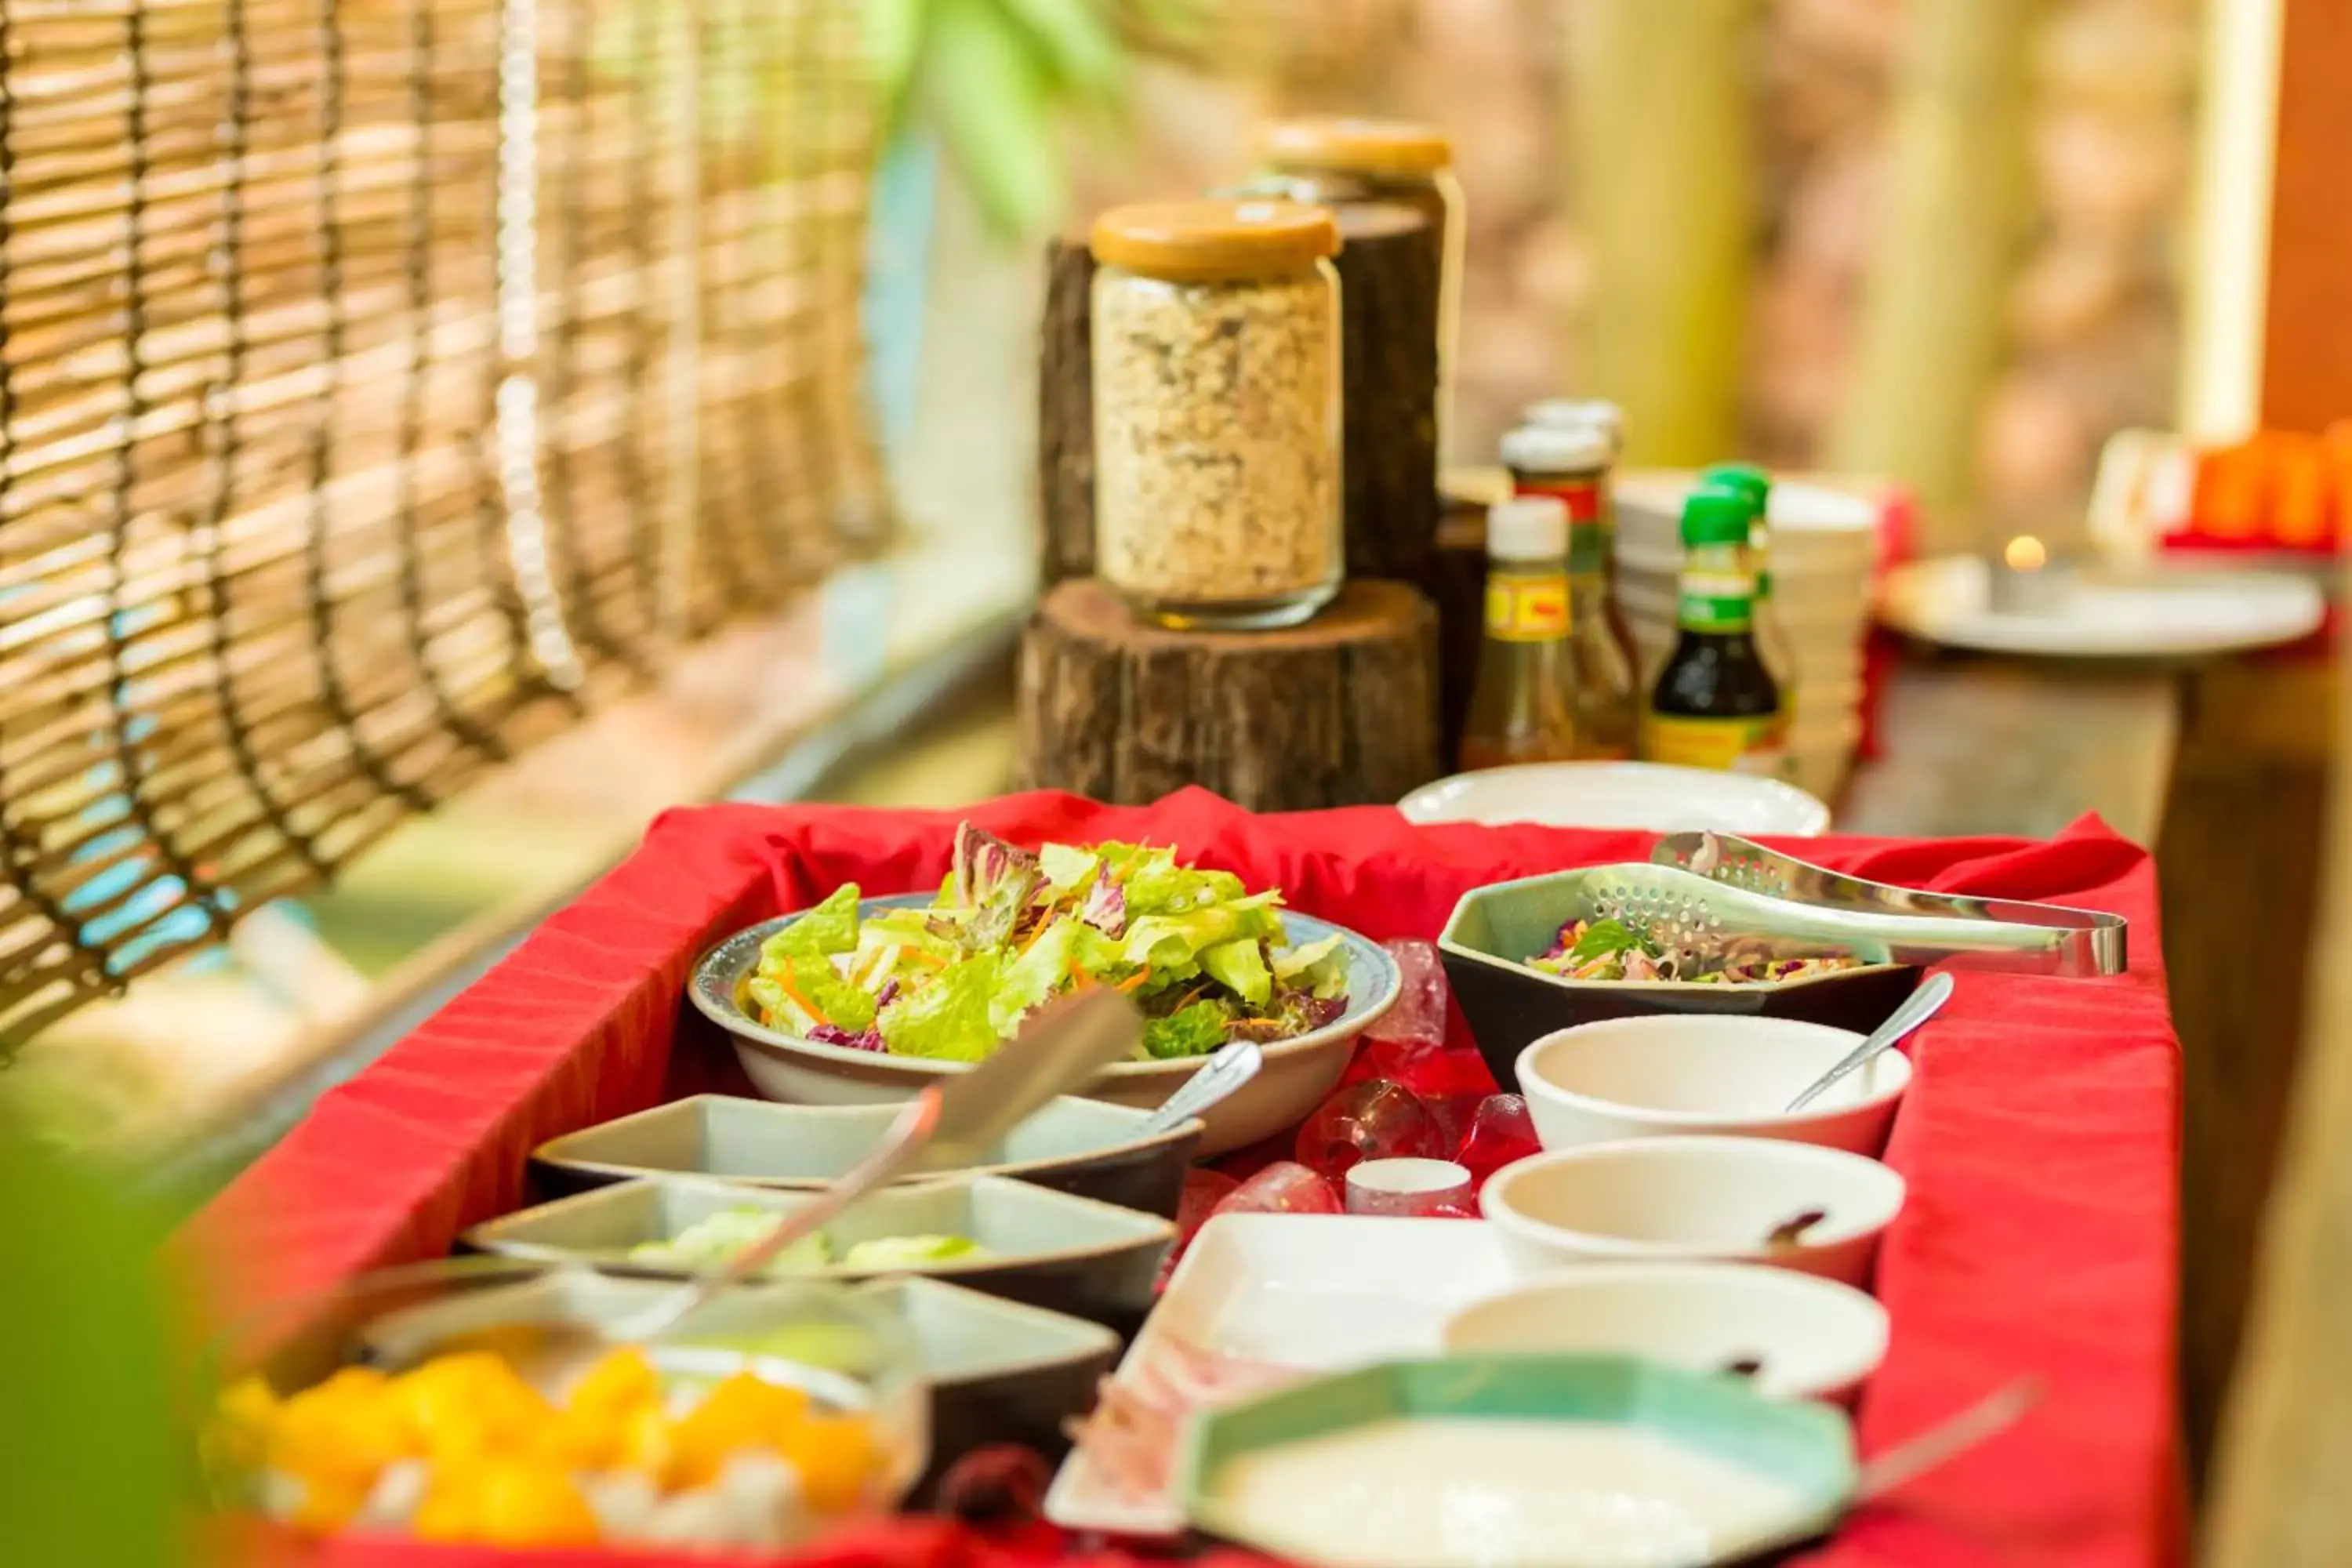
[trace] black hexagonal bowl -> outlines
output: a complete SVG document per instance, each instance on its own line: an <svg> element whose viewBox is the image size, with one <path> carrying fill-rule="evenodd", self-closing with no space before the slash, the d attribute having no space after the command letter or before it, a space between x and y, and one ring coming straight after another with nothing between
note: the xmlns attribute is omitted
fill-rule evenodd
<svg viewBox="0 0 2352 1568"><path fill-rule="evenodd" d="M1678 1013L1738 1014L1816 1023L1865 1033L1880 1025L1916 985L1916 966L1885 963L1778 982L1740 984L1575 981L1529 968L1525 961L1547 950L1560 926L1570 919L1591 917L1586 885L1597 868L1587 868L1475 888L1459 900L1438 942L1443 966L1481 1055L1500 1087L1517 1093L1517 1058L1528 1045L1548 1034L1583 1024L1621 1017Z"/></svg>

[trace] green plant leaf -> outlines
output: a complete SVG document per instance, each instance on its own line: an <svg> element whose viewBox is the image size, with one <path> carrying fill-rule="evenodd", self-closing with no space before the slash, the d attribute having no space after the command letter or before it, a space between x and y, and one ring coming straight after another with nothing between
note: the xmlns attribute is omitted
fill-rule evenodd
<svg viewBox="0 0 2352 1568"><path fill-rule="evenodd" d="M993 0L1011 25L1026 32L1037 60L1045 68L1054 86L1077 99L1108 108L1121 102L1128 67L1118 41L1095 0Z"/></svg>
<svg viewBox="0 0 2352 1568"><path fill-rule="evenodd" d="M919 91L924 107L935 117L943 143L967 178L988 221L1008 235L1034 235L1056 222L1068 203L1067 175L1056 141L1050 88L1043 65L988 0L930 0L931 26L921 55Z"/></svg>
<svg viewBox="0 0 2352 1568"><path fill-rule="evenodd" d="M895 125L904 114L922 51L929 10L927 0L865 0L866 41L889 123Z"/></svg>

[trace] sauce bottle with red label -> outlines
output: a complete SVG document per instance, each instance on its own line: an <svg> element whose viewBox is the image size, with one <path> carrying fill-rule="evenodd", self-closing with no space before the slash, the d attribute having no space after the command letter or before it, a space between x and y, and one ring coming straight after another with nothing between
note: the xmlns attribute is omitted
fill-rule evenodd
<svg viewBox="0 0 2352 1568"><path fill-rule="evenodd" d="M1566 508L1553 497L1521 497L1497 503L1486 514L1488 569L1484 637L1460 750L1460 766L1468 770L1533 762L1569 760L1576 755L1577 731L1570 699L1574 676L1569 657L1571 615L1568 564L1570 525Z"/></svg>
<svg viewBox="0 0 2352 1568"><path fill-rule="evenodd" d="M1571 623L1570 659L1580 759L1622 760L1633 754L1641 693L1632 639L1611 592L1612 518L1609 477L1617 445L1613 423L1595 412L1580 423L1526 424L1506 435L1499 448L1517 494L1559 499L1567 509L1570 531L1569 563ZM1611 409L1609 405L1576 405L1595 411Z"/></svg>

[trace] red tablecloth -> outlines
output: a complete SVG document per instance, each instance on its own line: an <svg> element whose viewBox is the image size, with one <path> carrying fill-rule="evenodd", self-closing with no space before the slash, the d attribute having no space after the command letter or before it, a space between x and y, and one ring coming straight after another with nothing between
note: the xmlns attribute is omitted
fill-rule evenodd
<svg viewBox="0 0 2352 1568"><path fill-rule="evenodd" d="M1885 1242L1876 1287L1895 1322L1892 1349L1857 1412L1862 1448L1871 1453L2024 1373L2045 1381L2046 1402L1999 1442L1861 1510L1810 1563L1895 1568L2139 1568L2179 1561L2180 1491L2173 1392L2179 1068L2160 965L2154 872L2145 852L2087 821L2052 842L1813 840L1809 855L1883 880L2110 909L2133 920L2131 973L2089 983L1974 973L1910 1047L1917 1070L1885 1156L1910 1181L1909 1203ZM718 806L666 815L635 856L373 1068L324 1097L305 1121L194 1222L183 1242L236 1266L231 1294L323 1285L361 1269L442 1254L461 1228L520 1203L526 1152L542 1140L709 1083L732 1063L698 1020L682 1025L680 997L689 963L706 943L736 926L813 901L845 879L881 893L935 886L945 870L953 815ZM1385 807L1257 818L1198 791L1146 808L1108 809L1063 795L1014 796L971 814L1014 840L1148 837L1285 891L1291 904L1382 938L1433 936L1462 891L1487 880L1647 855L1646 835L1463 827L1413 830ZM1003 1568L1003 1552L923 1522L891 1526L822 1559L827 1568ZM299 1548L312 1563L486 1568L507 1556L348 1541Z"/></svg>

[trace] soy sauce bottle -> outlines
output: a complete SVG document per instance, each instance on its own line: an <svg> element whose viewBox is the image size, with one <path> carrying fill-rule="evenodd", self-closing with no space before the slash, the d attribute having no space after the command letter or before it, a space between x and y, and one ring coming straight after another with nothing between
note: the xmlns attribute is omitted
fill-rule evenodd
<svg viewBox="0 0 2352 1568"><path fill-rule="evenodd" d="M1768 517L1770 479L1761 469L1740 462L1712 466L1700 474L1700 486L1727 490L1743 498L1752 510L1749 538L1758 584L1754 602L1755 634L1762 658L1782 693L1784 727L1793 724L1797 680L1792 649L1780 620L1774 596Z"/></svg>
<svg viewBox="0 0 2352 1568"><path fill-rule="evenodd" d="M1642 753L1649 761L1686 766L1765 773L1780 773L1781 693L1759 651L1754 629L1756 572L1749 540L1753 518L1746 499L1728 490L1702 487L1685 500L1680 529L1684 554L1677 605L1678 638L1650 694L1642 726Z"/></svg>

